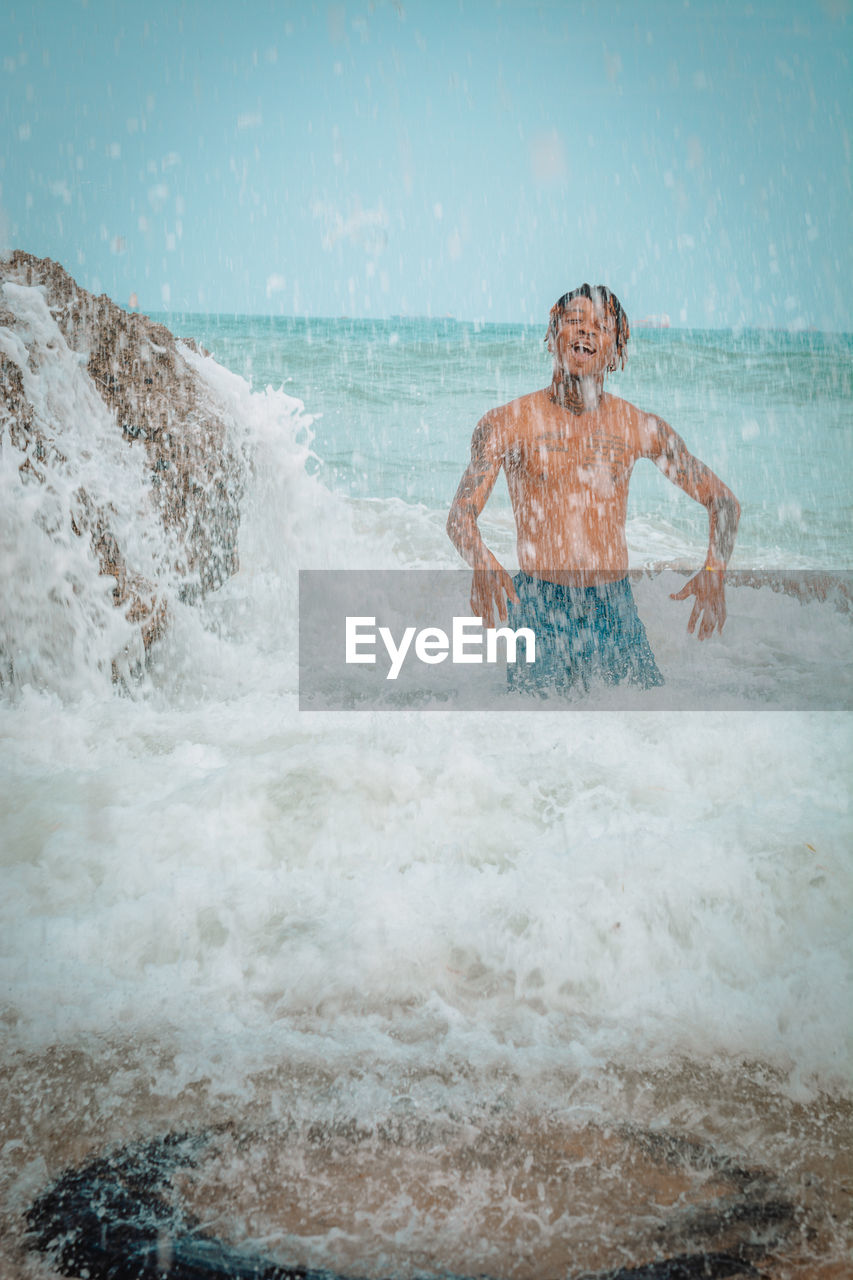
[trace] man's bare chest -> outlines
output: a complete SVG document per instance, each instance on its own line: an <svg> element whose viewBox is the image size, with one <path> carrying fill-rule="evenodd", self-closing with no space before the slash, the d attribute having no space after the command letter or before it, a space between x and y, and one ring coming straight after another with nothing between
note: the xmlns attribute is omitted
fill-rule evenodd
<svg viewBox="0 0 853 1280"><path fill-rule="evenodd" d="M598 478L607 477L612 483L629 477L638 453L637 445L629 432L607 423L587 427L579 423L568 428L544 424L538 429L521 433L509 442L503 459L508 476L523 480L559 482L563 480L592 483Z"/></svg>

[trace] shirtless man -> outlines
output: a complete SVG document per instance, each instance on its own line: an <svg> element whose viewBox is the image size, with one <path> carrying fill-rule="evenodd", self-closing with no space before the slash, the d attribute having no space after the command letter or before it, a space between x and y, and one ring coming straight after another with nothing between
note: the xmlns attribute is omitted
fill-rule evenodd
<svg viewBox="0 0 853 1280"><path fill-rule="evenodd" d="M514 626L533 624L539 642L539 625L560 633L562 663L588 665L593 658L610 683L623 679L646 685L662 682L631 596L625 528L629 481L635 461L649 457L664 474L709 511L710 535L705 565L671 599L695 598L687 629L703 640L725 624L724 572L732 551L740 513L738 499L711 470L690 453L683 441L664 420L604 391L605 375L625 363L629 324L620 302L606 287L584 285L563 296L551 310L546 340L554 361L551 386L486 413L475 429L469 463L454 499L446 527L451 540L474 571L471 598L472 611L492 627L495 615ZM484 543L476 523L503 465L516 523L519 573L514 580Z"/></svg>

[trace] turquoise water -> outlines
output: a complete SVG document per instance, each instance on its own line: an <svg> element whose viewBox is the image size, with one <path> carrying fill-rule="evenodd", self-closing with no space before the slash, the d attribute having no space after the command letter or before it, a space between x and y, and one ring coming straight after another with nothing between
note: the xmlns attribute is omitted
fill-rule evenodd
<svg viewBox="0 0 853 1280"><path fill-rule="evenodd" d="M175 332L195 336L226 366L245 377L256 390L284 385L314 417L314 446L325 482L338 491L360 498L397 498L446 511L465 465L473 426L487 409L548 384L551 362L543 342L544 328L409 318L374 321L192 315L163 317ZM853 339L852 335L773 331L638 330L631 339L627 369L609 379L610 391L666 419L739 496L744 512L734 564L749 567L847 568L851 564L849 534L853 504ZM640 463L632 476L628 542L638 562L682 554L686 544L702 552L707 527L704 513L669 484L651 464ZM502 480L491 500L490 513L508 513L508 500Z"/></svg>

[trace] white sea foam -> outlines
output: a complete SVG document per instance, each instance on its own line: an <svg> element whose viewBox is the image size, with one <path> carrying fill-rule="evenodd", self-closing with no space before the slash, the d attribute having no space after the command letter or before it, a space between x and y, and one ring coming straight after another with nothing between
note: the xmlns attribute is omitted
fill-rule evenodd
<svg viewBox="0 0 853 1280"><path fill-rule="evenodd" d="M17 317L15 329L0 326L0 350L17 364L47 455L45 467L30 447L31 457L7 436L0 451L0 553L2 557L3 602L0 611L0 648L8 669L0 675L7 683L60 691L65 697L95 685L109 689L113 661L125 667L142 655L138 633L111 604L112 579L99 577L99 565L87 538L74 536L72 518L83 524L79 491L84 486L94 503L110 510L115 532L143 571L153 569L142 452L124 446L77 353L70 350L39 289L6 283L2 287L3 305ZM61 438L54 438L53 423L62 423Z"/></svg>
<svg viewBox="0 0 853 1280"><path fill-rule="evenodd" d="M17 651L41 655L0 713L4 757L2 983L16 1042L36 1046L98 1034L169 1038L186 1064L184 1078L211 1071L236 1089L246 1066L290 1060L379 1072L510 1071L535 1094L546 1077L600 1072L607 1064L647 1067L750 1059L782 1073L794 1091L840 1088L849 1047L846 788L850 753L849 716L829 712L649 713L639 710L561 714L299 714L296 697L296 570L306 568L452 564L436 512L390 499L355 502L333 494L311 473L310 417L284 392L256 393L213 361L191 356L228 414L251 461L238 575L199 608L172 601L172 629L132 699L91 680L114 640L102 582L82 545L44 516L46 501L67 501L74 476L58 470L54 491L21 485L4 452L4 533L12 548L4 589L4 619L17 627ZM726 636L701 647L684 633L687 606L657 600L649 585L650 637L669 679L689 681L707 666L727 677L799 662L821 633L826 677L846 633L844 616L816 605L743 589L733 593ZM58 379L69 426L85 411L101 443L108 425L69 354L57 343L34 382ZM107 454L102 486L132 492L134 462L119 450ZM141 506L128 503L124 518L143 521ZM50 600L50 582L71 584Z"/></svg>

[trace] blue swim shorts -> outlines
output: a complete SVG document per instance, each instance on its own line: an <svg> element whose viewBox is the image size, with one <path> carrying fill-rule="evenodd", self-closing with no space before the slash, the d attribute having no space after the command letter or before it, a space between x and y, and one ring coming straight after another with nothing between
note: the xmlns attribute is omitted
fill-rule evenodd
<svg viewBox="0 0 853 1280"><path fill-rule="evenodd" d="M509 689L542 695L588 689L593 680L613 685L623 682L646 689L664 684L638 613L628 577L609 583L587 587L568 587L519 572L513 580L520 602L508 604L508 625L514 629L529 627L536 636L535 663L518 662L507 667Z"/></svg>

